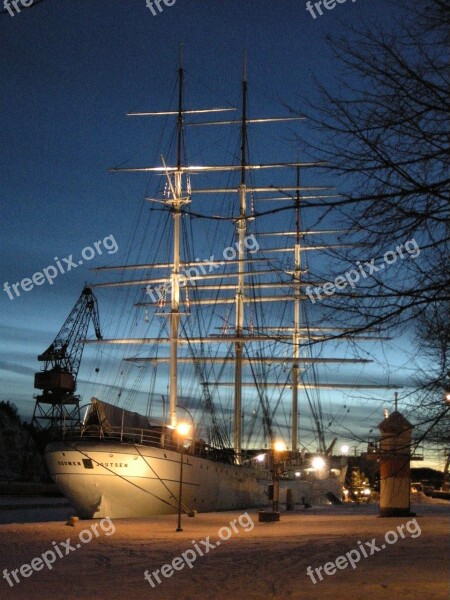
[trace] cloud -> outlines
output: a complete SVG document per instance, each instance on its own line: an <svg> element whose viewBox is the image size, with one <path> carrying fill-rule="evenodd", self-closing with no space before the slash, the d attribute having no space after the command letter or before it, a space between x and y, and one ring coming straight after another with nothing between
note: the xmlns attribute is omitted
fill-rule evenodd
<svg viewBox="0 0 450 600"><path fill-rule="evenodd" d="M9 373L16 373L16 374L29 376L34 374L36 370L19 363L12 362L0 360L0 370L5 371Z"/></svg>

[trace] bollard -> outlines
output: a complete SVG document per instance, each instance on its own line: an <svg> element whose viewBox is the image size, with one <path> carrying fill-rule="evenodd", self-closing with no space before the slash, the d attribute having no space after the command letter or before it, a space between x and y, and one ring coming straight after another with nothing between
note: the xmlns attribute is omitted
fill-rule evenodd
<svg viewBox="0 0 450 600"><path fill-rule="evenodd" d="M287 511L294 510L294 506L292 489L288 488L287 490L286 488L286 509Z"/></svg>
<svg viewBox="0 0 450 600"><path fill-rule="evenodd" d="M258 512L258 518L259 522L276 522L280 521L280 513L276 511L262 510Z"/></svg>
<svg viewBox="0 0 450 600"><path fill-rule="evenodd" d="M379 509L381 517L414 516L410 509L410 466L412 426L397 410L378 425L381 433L379 458L380 462L380 494Z"/></svg>

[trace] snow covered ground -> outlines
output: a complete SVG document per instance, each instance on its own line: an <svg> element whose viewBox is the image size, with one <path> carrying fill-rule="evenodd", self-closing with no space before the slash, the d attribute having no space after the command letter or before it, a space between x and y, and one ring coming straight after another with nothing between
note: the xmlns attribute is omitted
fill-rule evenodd
<svg viewBox="0 0 450 600"><path fill-rule="evenodd" d="M183 532L175 532L176 516L155 517L151 519L104 521L80 521L71 527L62 522L0 525L1 572L0 599L91 600L136 600L140 599L207 600L325 599L354 600L447 600L449 596L449 547L450 503L416 497L423 502L412 504L417 517L379 519L377 505L352 505L322 507L282 514L279 523L259 523L257 512L200 514L193 518L183 517Z"/></svg>

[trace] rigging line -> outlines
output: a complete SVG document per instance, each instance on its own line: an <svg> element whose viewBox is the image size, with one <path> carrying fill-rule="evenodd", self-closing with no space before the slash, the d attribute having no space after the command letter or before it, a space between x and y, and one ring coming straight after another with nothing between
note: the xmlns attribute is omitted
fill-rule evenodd
<svg viewBox="0 0 450 600"><path fill-rule="evenodd" d="M218 93L218 87L210 87L208 83L209 79L203 79L198 77L195 72L191 72L189 68L184 68L184 74L188 76L188 80L195 82L199 88L203 88L207 91L206 97L211 97L215 96L215 100L219 103L219 107L220 106L225 103L230 108L236 109L236 104L231 102L224 97L225 91L223 89L221 93ZM215 80L215 84L217 83Z"/></svg>
<svg viewBox="0 0 450 600"><path fill-rule="evenodd" d="M188 326L190 333L194 331L195 321L200 337L202 336L202 323L204 319L204 315L200 312L198 315L188 320L186 324L182 322L181 327L188 342L188 349L193 359L193 364L194 376L200 385L202 391L200 396L202 396L208 412L211 417L210 410L211 394L207 383L207 379L205 375L204 366L200 364L196 357L195 351L192 345L189 341ZM185 235L183 235L183 242L186 256L191 258L192 254L190 240L193 238L192 222L190 218L187 224L183 223L183 231L185 231ZM205 413L204 406L200 398L197 409L204 415ZM203 427L202 423L197 426L197 431L196 435L199 435L199 431ZM191 396L196 395L196 391L192 388ZM214 431L217 433L217 429L213 420ZM197 292L197 286L195 286L193 291ZM203 352L202 346L200 351ZM220 435L215 437L220 437Z"/></svg>
<svg viewBox="0 0 450 600"><path fill-rule="evenodd" d="M135 483L129 480L125 477L115 472L111 469L101 464L93 458L75 446L75 444L71 444L67 441L63 439L63 443L67 446L78 452L92 461L98 465L102 467L111 473L115 476L121 479L140 490L152 496L158 500L176 509L178 506L171 503L156 495Z"/></svg>
<svg viewBox="0 0 450 600"><path fill-rule="evenodd" d="M124 409L125 408L131 409L139 392L142 383L147 373L146 365L142 365L135 378L135 380L128 392L127 397L123 405ZM156 354L159 350L158 345L156 345ZM130 375L131 377L131 370Z"/></svg>
<svg viewBox="0 0 450 600"><path fill-rule="evenodd" d="M114 318L114 313L118 311L117 322L115 330L118 334L120 326L124 327L131 332L135 321L135 316L137 317L139 311L137 309L134 313L130 311L126 312L127 302L131 295L131 293L127 291L125 300L123 303L123 295L119 293L116 294L111 312ZM116 368L112 366L112 371L116 373L115 379L110 379L110 384L115 385L119 387L125 385L125 379L120 385L119 380L120 376ZM129 258L132 246L137 235L137 228L136 226L132 239L129 240L128 258ZM114 359L116 359L123 348L110 355L110 359L106 367L111 364ZM140 291L138 289L134 296L135 302ZM139 255L142 253L143 241L141 241ZM126 320L124 324L124 314L126 316ZM140 213L142 215L142 205ZM116 319L112 318L113 322ZM148 223L146 228L148 230ZM144 237L146 232L144 230Z"/></svg>
<svg viewBox="0 0 450 600"><path fill-rule="evenodd" d="M258 382L258 377L255 371L253 363L251 360L249 360L252 376L255 383L256 389L261 407L263 412L263 416L264 438L269 440L271 446L273 442L272 415L268 403L267 394L265 394L264 385L264 379L262 382ZM247 346L245 346L245 350L248 358L252 358L249 356ZM264 378L264 372L261 373L261 378Z"/></svg>
<svg viewBox="0 0 450 600"><path fill-rule="evenodd" d="M228 447L231 447L230 435L230 431L229 426L223 424L224 436L227 441ZM224 360L218 372L217 378L216 376L214 381L220 381L226 368L226 364ZM227 423L227 418L225 415L225 409L221 401L220 402L220 412L221 410L222 423ZM232 345L229 345L226 355L226 358L231 357L233 352ZM215 387L216 393L220 398L220 391L218 387ZM215 368L214 363L211 367L212 372L215 374ZM232 309L230 307L229 314L229 318L231 318ZM216 350L216 356L218 355L219 349Z"/></svg>
<svg viewBox="0 0 450 600"><path fill-rule="evenodd" d="M201 361L196 360L196 355L192 344L190 343L188 337L188 345L194 364L194 372L200 384L206 408L211 419L213 430L213 438L219 443L219 447L224 448L229 441L230 440L224 439L226 433L222 431L216 419L215 408L207 377L205 371L205 365L200 363ZM184 324L182 324L182 329L185 334L187 333Z"/></svg>
<svg viewBox="0 0 450 600"><path fill-rule="evenodd" d="M270 210L260 212L256 211L244 217L247 220L253 220L257 218L287 211L292 212L292 205L272 209ZM230 217L214 215L206 215L203 213L197 213L190 210L189 213L192 218L215 220L224 221L232 219L232 221L236 218L231 215ZM302 209L311 208L316 209L322 207L331 207L339 204L341 202L315 203L309 204L305 201L309 198L303 198ZM154 207L152 211L166 211L166 208L158 208ZM290 194L286 194L286 201L294 199ZM284 193L274 186L272 191L274 192ZM181 209L180 214L187 214L186 209Z"/></svg>
<svg viewBox="0 0 450 600"><path fill-rule="evenodd" d="M317 432L319 439L319 447L322 446L321 450L325 450L326 445L323 430L323 419L321 407L320 393L317 388L316 397L317 411L309 391L305 388L304 390L306 394L311 411L317 428L318 428ZM308 339L311 337L311 332L308 311L303 308L303 317L307 331ZM313 362L310 366L313 382L317 384L318 380L317 373L317 367ZM304 256L305 266L308 270L308 260L307 256ZM308 345L308 351L312 357L312 347Z"/></svg>
<svg viewBox="0 0 450 600"><path fill-rule="evenodd" d="M278 400L275 406L271 411L270 407L270 403L266 388L264 391L264 395L266 399L268 415L264 417L270 419L270 425L272 425L278 407L281 400L282 393L279 395ZM265 314L260 304L258 306L257 301L258 297L257 297L255 288L253 287L251 288L255 307L261 309L255 311L255 317L257 321L257 325L260 326L261 325L260 316L264 317ZM283 302L283 312L281 316L281 322L283 322L285 313L287 309L287 304ZM264 342L260 341L258 344L259 349L263 356L264 350ZM262 364L262 369L266 374L266 381L267 379L267 365ZM271 442L273 438L273 430L271 430L271 434L270 438ZM276 380L279 381L279 375ZM252 268L250 265L250 272ZM274 395L277 392L273 392ZM264 322L265 325L265 319Z"/></svg>
<svg viewBox="0 0 450 600"><path fill-rule="evenodd" d="M136 444L134 446L135 449L150 469L154 473L156 477L166 489L169 493L171 498L172 498L177 501L177 498L171 491L167 485L157 473L155 469L150 465L146 459L142 454ZM182 503L182 507L186 515L189 511L188 507Z"/></svg>
<svg viewBox="0 0 450 600"><path fill-rule="evenodd" d="M147 403L146 412L146 416L149 418L153 411L153 399L155 391L156 379L156 365L151 371L150 378L150 382Z"/></svg>
<svg viewBox="0 0 450 600"><path fill-rule="evenodd" d="M259 418L259 414L260 404L257 404L256 409L253 410L251 414L251 418L249 426L247 430L246 448L247 447L248 448L252 439L254 438L254 431L256 422Z"/></svg>
<svg viewBox="0 0 450 600"><path fill-rule="evenodd" d="M253 362L249 360L252 376L256 386L258 400L257 409L251 423L251 427L247 439L247 446L253 435L258 419L259 408L262 408L263 416L258 433L259 436L262 427L263 430L263 444L268 440L271 445L273 441L272 416L270 413L270 408L267 393L267 388L263 389L265 383L259 384L257 376L254 369ZM253 300L252 308L253 308L251 315L247 313L248 326L251 327L251 323L250 319L254 317L258 328L261 324L260 317L260 310L258 310L257 297L255 287L253 284L250 288L250 294ZM264 349L263 342L261 341L256 343L261 356L264 354ZM247 356L250 360L249 349L246 344L245 349ZM247 272L252 273L251 264ZM264 372L264 363L261 368ZM249 283L253 283L251 277ZM265 313L261 311L262 317ZM264 378L264 373L261 374Z"/></svg>
<svg viewBox="0 0 450 600"><path fill-rule="evenodd" d="M210 314L209 322L205 324L206 312L197 310L196 317L198 323L197 326L201 335L202 328L207 330L210 330L214 317L214 313ZM221 433L222 442L223 446L229 445L229 441L225 441L229 438L227 431L217 423L217 427L214 428ZM202 377L208 383L210 374L206 375L206 362L203 366ZM199 297L199 287L197 283L194 284L194 297ZM212 401L212 395L209 386L207 391ZM190 348L192 356L195 356L195 349ZM220 295L220 290L218 289L216 293L216 298ZM192 230L192 220L189 220L191 232ZM212 371L216 370L214 363L211 367ZM224 364L218 376L220 377L224 367ZM223 407L220 402L220 408L223 414ZM207 350L212 352L212 347ZM219 350L218 348L215 353L218 354ZM203 414L206 412L202 409ZM214 403L213 408L215 409Z"/></svg>
<svg viewBox="0 0 450 600"><path fill-rule="evenodd" d="M138 393L142 385L144 378L146 374L146 368L143 364L138 370L134 381L131 387L128 391L126 398L122 405L124 409L131 410L133 406Z"/></svg>

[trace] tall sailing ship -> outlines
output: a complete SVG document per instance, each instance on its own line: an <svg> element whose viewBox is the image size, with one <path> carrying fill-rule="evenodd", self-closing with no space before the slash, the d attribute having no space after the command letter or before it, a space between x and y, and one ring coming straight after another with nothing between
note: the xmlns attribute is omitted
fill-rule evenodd
<svg viewBox="0 0 450 600"><path fill-rule="evenodd" d="M181 58L177 74L177 107L173 111L134 113L130 115L174 121L173 153L162 154L156 166L118 168L113 171L142 172L156 179L156 191L149 200L153 218L158 219L148 245L152 261L96 269L101 277L106 271L117 279L96 282L92 288L124 288L136 292L133 304L146 335L81 341L87 344L105 344L129 352L121 364L151 370L154 386L167 386L168 408L165 418L141 415L115 403L93 398L76 432L67 430L63 439L47 445L46 458L52 477L81 517L137 517L177 512L180 468L182 464L183 506L186 511L212 511L251 508L268 504L275 460L282 488L291 488L294 501L314 503L330 492L339 498L345 473L345 457L333 457L325 442L320 404L310 396L322 387L350 388L345 383L321 383L316 379L318 365L370 362L355 356L320 356L330 337L333 349L346 340L344 331L308 317L311 301L304 288L322 284L309 278L306 254L323 250L330 244L304 242L339 233L334 229L313 231L302 226L302 204L324 204L336 195L331 187L301 186L302 171L320 166L311 162L252 162L249 157L249 129L280 126L303 119L297 115L255 118L248 116L246 67L243 71L241 106L237 117L227 118L232 108L184 108L184 71ZM239 141L237 160L224 164L191 165L187 159L187 130L190 136L228 126ZM299 437L299 397L303 395L313 413L318 443L316 451L309 451ZM285 418L287 449L276 454L273 449ZM178 435L177 426L187 420L191 433L184 439ZM283 174L283 184L268 181L272 173ZM196 184L204 178L208 186ZM226 115L220 120L215 116L222 112Z"/></svg>

